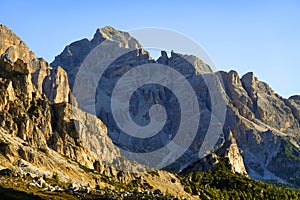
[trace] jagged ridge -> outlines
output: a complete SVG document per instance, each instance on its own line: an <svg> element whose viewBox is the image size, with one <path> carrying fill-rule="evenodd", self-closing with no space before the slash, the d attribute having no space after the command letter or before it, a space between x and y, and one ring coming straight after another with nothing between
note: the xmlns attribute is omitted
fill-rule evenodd
<svg viewBox="0 0 300 200"><path fill-rule="evenodd" d="M277 157L281 155L280 145L285 145L285 141L287 141L299 149L299 100L295 97L285 99L274 92L268 84L260 81L250 72L240 78L236 71L224 72L221 71L214 74L220 77L224 86L219 89L224 91L224 100L227 105L226 121L223 130L223 142L227 142L234 144L229 136L231 133L238 148L238 153L230 144L227 148L232 165L232 170L249 174L251 178L262 179L276 179L282 181L288 181L300 173L297 167L299 163L295 164L294 161L283 165L291 167L294 166L294 174L288 178L278 173L274 168L282 165ZM209 122L210 108L210 101L205 84L199 75L203 75L209 73L213 75L211 69L196 57L189 57L191 65L186 63L182 55L172 52L170 59L164 51L161 56L157 61L149 59L141 60L139 54L133 54L123 60L124 64L131 62L131 67L141 64L155 62L171 66L187 77L200 98L200 107L204 114L200 126L201 128L195 143L191 146L190 151L185 154L186 158L178 161L183 167L188 163L196 161L199 148L199 144L203 139L203 135ZM75 52L65 60L62 60L66 50L52 62L69 70L73 70L77 69L81 63L77 61L76 65L67 65L64 63L72 63L72 60L77 60L83 56L81 52ZM103 112L98 115L104 122L109 129L112 128L109 134L113 141L120 144L130 142L119 139L122 138L112 130L115 124L105 121L108 117L107 112ZM161 90L153 94L153 99L157 102L161 101L167 103L160 98L165 96L169 100L170 96L165 90ZM110 76L111 82L109 81L102 86L109 90L117 79ZM139 97L146 98L143 101L147 102L147 94L150 90L149 88L142 92L138 92ZM138 106L133 109L133 113L146 113L147 111ZM78 41L77 45L81 47L85 47L85 42ZM68 72L69 80L75 79L72 73ZM153 142L150 146L159 144L159 139ZM133 102L133 105L139 105L139 102ZM108 110L104 105L102 110ZM172 130L172 123L168 128ZM235 160L242 160L242 162L235 162ZM130 69L127 69L122 72L124 73ZM281 170L285 171L284 166ZM117 63L115 67L117 70Z"/></svg>

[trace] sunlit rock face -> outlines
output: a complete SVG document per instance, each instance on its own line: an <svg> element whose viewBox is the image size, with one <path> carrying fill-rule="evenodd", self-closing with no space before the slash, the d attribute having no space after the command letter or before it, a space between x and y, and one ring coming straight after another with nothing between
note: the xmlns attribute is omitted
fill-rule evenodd
<svg viewBox="0 0 300 200"><path fill-rule="evenodd" d="M22 73L31 73L31 80L36 89L42 94L46 94L49 100L54 103L69 102L70 92L67 75L61 68L54 68L49 65L45 60L41 58L37 58L35 54L29 49L25 43L10 30L6 27L4 25L0 25L0 53L1 57L11 64L15 63L19 60L25 63L27 67L22 68L18 68L18 65L11 65L15 67L14 71L18 71Z"/></svg>

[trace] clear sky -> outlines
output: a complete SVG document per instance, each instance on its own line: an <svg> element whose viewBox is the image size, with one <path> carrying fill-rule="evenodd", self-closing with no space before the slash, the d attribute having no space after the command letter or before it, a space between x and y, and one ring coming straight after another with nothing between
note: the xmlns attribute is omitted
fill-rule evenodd
<svg viewBox="0 0 300 200"><path fill-rule="evenodd" d="M282 0L278 1L258 0L245 1L241 0L227 0L173 1L169 0L161 1L92 1L87 0L83 1L69 0L62 1L56 0L47 1L39 0L0 0L0 23L4 24L14 31L39 57L43 57L49 62L53 61L55 55L59 54L68 43L84 38L91 38L97 28L109 25L124 31L142 27L161 27L176 30L192 38L204 48L214 63L217 69L228 71L233 68L241 75L249 71L253 71L259 79L268 82L276 92L285 97L296 94L300 94L300 0Z"/></svg>

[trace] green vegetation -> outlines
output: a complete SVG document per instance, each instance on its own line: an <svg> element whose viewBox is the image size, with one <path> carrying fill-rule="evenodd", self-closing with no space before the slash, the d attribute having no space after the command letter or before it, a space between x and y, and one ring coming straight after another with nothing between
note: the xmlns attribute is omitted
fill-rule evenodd
<svg viewBox="0 0 300 200"><path fill-rule="evenodd" d="M195 195L199 195L200 199L296 199L294 200L300 199L300 191L291 188L275 186L270 184L263 183L262 181L251 180L251 179L239 174L233 174L227 167L228 160L223 159L215 171L202 172L190 173L189 176L181 179L182 184L185 186L185 191L189 192Z"/></svg>
<svg viewBox="0 0 300 200"><path fill-rule="evenodd" d="M297 160L295 161L300 161L300 151L293 145L288 141L284 140L281 142L283 142L282 147L284 151L283 150L285 157L286 155L288 159Z"/></svg>
<svg viewBox="0 0 300 200"><path fill-rule="evenodd" d="M299 149L298 149L288 141L286 140L282 140L280 148L277 155L273 158L270 164L273 167L269 169L272 172L276 174L281 174L283 178L287 179L291 183L300 186L300 153ZM277 167L277 166L281 166L282 167Z"/></svg>

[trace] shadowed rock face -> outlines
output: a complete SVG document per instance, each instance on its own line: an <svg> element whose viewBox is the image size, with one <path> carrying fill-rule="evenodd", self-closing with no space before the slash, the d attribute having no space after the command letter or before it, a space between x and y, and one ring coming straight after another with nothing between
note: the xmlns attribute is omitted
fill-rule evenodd
<svg viewBox="0 0 300 200"><path fill-rule="evenodd" d="M233 171L244 174L249 174L251 178L262 179L273 179L289 181L294 177L282 175L277 169L285 170L281 165L285 148L295 148L294 151L299 151L299 136L300 130L299 119L300 99L298 95L285 99L274 92L269 85L258 80L252 72L247 73L241 79L236 71L214 73L208 66L195 56L187 56L172 52L170 59L163 51L158 61L151 60L150 56L144 57L137 53L127 54L111 65L112 69L103 76L107 79L99 84L98 93L107 98L111 97L110 93L118 79L129 70L139 65L154 62L170 66L186 76L199 98L199 106L202 113L198 133L194 142L189 149L170 169L180 170L189 165L189 169L198 170L204 170L214 165L213 159L208 159L212 155L199 160L197 155L211 118L211 110L212 104L206 84L202 77L207 76L217 76L221 80L219 89L226 106L226 118L220 140L217 144L220 150L214 152L214 156L225 156L229 158ZM77 71L87 54L98 44L107 39L119 43L120 48L141 48L137 41L125 33L115 30L110 27L106 27L102 29L98 29L92 40L83 39L67 46L61 54L51 63L55 66L61 66L67 71L71 87ZM148 105L159 103L166 106L167 113L178 110L176 100L172 92L158 86L145 86L134 93L131 104L132 117L137 121L139 117L148 112ZM116 144L136 150L133 144L141 145L138 140L127 139L118 129L110 117L110 106L98 101L99 105L98 116L108 128L108 134ZM166 135L176 134L176 126L179 122L179 118L173 117L173 121L169 122L162 133L144 146L156 148L168 142ZM299 160L294 157L290 160L284 160L286 166L294 171L293 176L299 174ZM129 68L123 68L120 72L120 62L123 66L130 62ZM172 117L177 115L173 112ZM200 162L201 166L195 163ZM139 123L144 122L140 119ZM118 71L113 73L114 69ZM147 114L145 120L147 121Z"/></svg>

